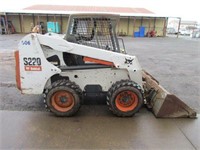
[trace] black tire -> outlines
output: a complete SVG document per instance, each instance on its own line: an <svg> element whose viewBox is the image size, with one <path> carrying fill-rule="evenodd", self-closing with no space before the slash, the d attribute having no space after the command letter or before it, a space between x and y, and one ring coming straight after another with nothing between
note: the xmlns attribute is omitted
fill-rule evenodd
<svg viewBox="0 0 200 150"><path fill-rule="evenodd" d="M141 87L136 83L132 81L128 80L120 80L122 81L117 81L116 83L112 85L108 92L107 97L107 104L109 108L116 116L123 117L130 117L137 113L143 104L143 96Z"/></svg>
<svg viewBox="0 0 200 150"><path fill-rule="evenodd" d="M68 80L62 79L63 80L59 80L52 83L51 87L46 89L44 93L44 99L45 107L52 112L57 116L66 116L68 117L73 115L80 109L82 96L82 91L79 86L75 84L75 83Z"/></svg>

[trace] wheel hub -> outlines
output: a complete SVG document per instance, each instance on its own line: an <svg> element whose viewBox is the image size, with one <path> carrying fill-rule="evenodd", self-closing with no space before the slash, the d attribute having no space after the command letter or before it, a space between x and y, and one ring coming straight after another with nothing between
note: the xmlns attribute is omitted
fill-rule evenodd
<svg viewBox="0 0 200 150"><path fill-rule="evenodd" d="M65 112L71 109L74 105L74 96L70 92L62 90L63 91L58 91L53 94L51 98L52 105L53 105L55 109L61 112Z"/></svg>
<svg viewBox="0 0 200 150"><path fill-rule="evenodd" d="M131 105L132 104L134 100L131 96L131 94L129 94L125 92L126 93L121 94L120 97L121 97L119 101L120 101L120 104L126 107Z"/></svg>
<svg viewBox="0 0 200 150"><path fill-rule="evenodd" d="M61 96L60 98L60 102L63 103L67 103L68 99L69 98L65 96Z"/></svg>
<svg viewBox="0 0 200 150"><path fill-rule="evenodd" d="M133 92L129 90L125 90L127 91L123 91L116 96L115 101L116 107L121 111L125 112L135 110L133 109L137 106L138 102L138 98L137 95Z"/></svg>

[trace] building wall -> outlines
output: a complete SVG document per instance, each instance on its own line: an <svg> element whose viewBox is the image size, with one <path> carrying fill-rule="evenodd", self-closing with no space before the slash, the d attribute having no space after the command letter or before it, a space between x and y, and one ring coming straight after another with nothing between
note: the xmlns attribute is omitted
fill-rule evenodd
<svg viewBox="0 0 200 150"><path fill-rule="evenodd" d="M163 19L156 19L156 25L155 29L157 32L157 36L163 36L163 29L165 20Z"/></svg>
<svg viewBox="0 0 200 150"><path fill-rule="evenodd" d="M22 27L23 25L23 32L26 33L30 33L31 31L31 30L32 16L30 16L24 15L23 18Z"/></svg>
<svg viewBox="0 0 200 150"><path fill-rule="evenodd" d="M66 33L67 31L68 21L69 17L63 16L62 19L62 33Z"/></svg>
<svg viewBox="0 0 200 150"><path fill-rule="evenodd" d="M157 31L157 36L163 36L163 31L165 19L163 18L156 18L156 20L153 18L140 18L136 17L134 22L134 17L130 17L129 19L127 18L121 18L119 23L118 26L117 30L118 34L132 36L134 35L134 32L138 32L140 26L144 26L145 28L145 34L149 31L151 31L155 29L156 33ZM129 21L129 26L128 24ZM135 21L135 25L134 23Z"/></svg>
<svg viewBox="0 0 200 150"><path fill-rule="evenodd" d="M127 31L128 26L128 22L127 18L120 18L120 20L117 28L118 30L117 29L117 34L122 35L127 35L127 33L128 29Z"/></svg>
<svg viewBox="0 0 200 150"><path fill-rule="evenodd" d="M9 21L12 21L13 24L17 33L21 33L20 25L19 16L17 15L11 15L7 16Z"/></svg>
<svg viewBox="0 0 200 150"><path fill-rule="evenodd" d="M157 36L163 36L163 30L164 26L165 18L153 18L133 17L121 17L120 20L117 25L116 30L118 35L124 35L133 36L135 31L136 32L139 31L139 27L142 26L146 27L145 28L145 36L147 32L155 29L156 33L157 31ZM31 32L31 24L37 25L38 22L44 22L45 28L47 32L47 21L51 21L52 22L56 21L57 22L61 25L61 21L62 23L61 33L66 33L68 22L68 16L62 15L62 22L61 20L61 16L59 15L55 16L45 15L37 15L35 14L33 19L33 15L29 14L31 15L23 15L23 20L22 27L23 33L27 33ZM13 23L15 27L17 32L19 33L21 32L20 27L20 20L18 15L8 15L8 20L11 20Z"/></svg>

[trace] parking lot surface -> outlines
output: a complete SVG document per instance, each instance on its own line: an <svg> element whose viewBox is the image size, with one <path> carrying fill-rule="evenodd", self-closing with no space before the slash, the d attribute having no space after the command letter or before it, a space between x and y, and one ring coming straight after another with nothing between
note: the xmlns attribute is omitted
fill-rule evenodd
<svg viewBox="0 0 200 150"><path fill-rule="evenodd" d="M144 108L132 118L118 118L112 115L104 105L91 105L83 106L77 116L69 118L58 118L45 111L41 95L21 95L15 86L15 76L13 51L17 49L17 45L19 41L24 35L4 35L0 36L0 115L1 119L0 128L0 149L11 148L42 148L40 149L49 148L103 149L168 149L200 149L200 123L199 119L156 119L151 112L149 112ZM170 92L176 95L200 114L200 40L198 39L168 37L164 38L139 38L123 37L125 43L126 49L128 53L137 56L142 67L151 74Z"/></svg>

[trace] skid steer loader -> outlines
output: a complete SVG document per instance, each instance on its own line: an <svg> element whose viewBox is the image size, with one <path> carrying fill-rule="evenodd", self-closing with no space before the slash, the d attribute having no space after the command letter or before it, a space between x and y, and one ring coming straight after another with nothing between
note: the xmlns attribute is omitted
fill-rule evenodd
<svg viewBox="0 0 200 150"><path fill-rule="evenodd" d="M24 94L43 94L46 108L58 116L72 116L78 111L85 98L101 98L103 102L104 96L109 109L116 115L122 117L132 116L139 111L142 106L145 105L152 110L156 117L195 117L197 113L175 96L167 92L163 87L159 85L158 81L142 69L138 61L137 57L126 54L122 38L118 39L115 31L116 25L119 19L119 15L99 14L72 14L69 18L67 33L64 37L56 34L50 34L44 35L33 33L26 35L19 43L19 50L15 51L16 67L16 80L18 89ZM122 47L121 49L119 41L121 42Z"/></svg>

